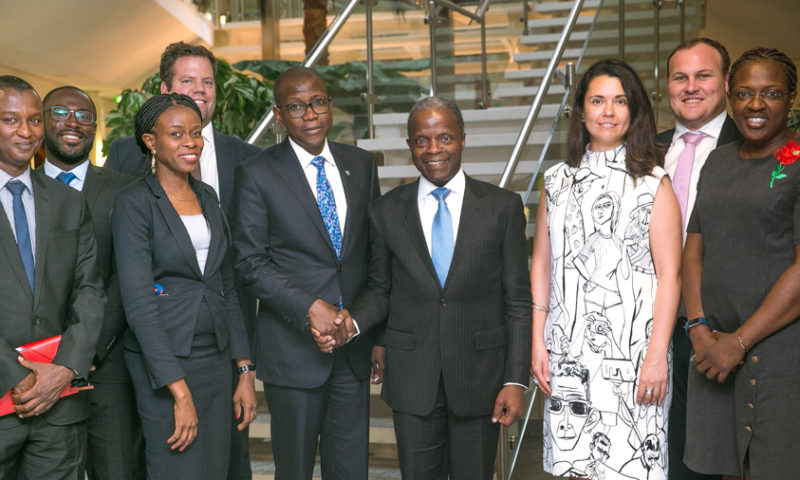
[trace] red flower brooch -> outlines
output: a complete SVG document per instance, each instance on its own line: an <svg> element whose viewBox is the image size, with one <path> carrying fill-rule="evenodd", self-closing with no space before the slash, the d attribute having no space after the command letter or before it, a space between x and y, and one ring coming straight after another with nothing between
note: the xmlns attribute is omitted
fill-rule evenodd
<svg viewBox="0 0 800 480"><path fill-rule="evenodd" d="M770 188L773 188L773 184L775 179L785 178L787 175L783 173L784 167L792 164L800 160L800 145L793 140L788 142L782 147L778 149L774 152L774 156L779 162L775 169L771 175Z"/></svg>

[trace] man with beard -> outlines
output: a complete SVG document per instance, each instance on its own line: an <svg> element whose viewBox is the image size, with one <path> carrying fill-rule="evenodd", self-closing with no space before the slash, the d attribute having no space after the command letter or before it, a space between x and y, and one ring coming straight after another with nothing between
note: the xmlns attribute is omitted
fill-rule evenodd
<svg viewBox="0 0 800 480"><path fill-rule="evenodd" d="M17 480L82 478L82 468L85 460L86 420L89 416L87 397L84 392L60 398L60 394L76 379L87 379L102 321L105 298L97 266L96 246L88 207L80 193L54 180L30 173L30 160L43 141L42 102L32 86L18 77L4 75L0 77L0 170L0 252L0 289L3 293L0 317L0 393L10 392L15 413L0 417L0 478ZM24 360L14 347L43 340L60 334L57 352L51 363Z"/></svg>
<svg viewBox="0 0 800 480"><path fill-rule="evenodd" d="M90 480L131 480L144 478L141 428L137 414L134 394L129 375L124 363L121 337L126 326L121 301L118 282L114 266L110 222L110 211L117 193L134 178L92 165L88 158L95 138L96 124L96 108L90 97L80 89L70 86L55 88L45 96L43 116L45 132L46 161L34 174L54 178L83 193L90 210L97 244L98 265L107 297L102 326L93 363L95 370L88 376L95 389L88 393L91 415L87 423L88 445L87 471Z"/></svg>

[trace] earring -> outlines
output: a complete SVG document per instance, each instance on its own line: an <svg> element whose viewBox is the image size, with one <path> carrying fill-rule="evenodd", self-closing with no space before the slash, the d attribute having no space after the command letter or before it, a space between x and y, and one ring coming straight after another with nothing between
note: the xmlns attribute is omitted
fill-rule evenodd
<svg viewBox="0 0 800 480"><path fill-rule="evenodd" d="M155 153L156 153L154 149L152 149L151 152L151 163L150 167L151 169L151 173L155 174L156 164L156 160Z"/></svg>

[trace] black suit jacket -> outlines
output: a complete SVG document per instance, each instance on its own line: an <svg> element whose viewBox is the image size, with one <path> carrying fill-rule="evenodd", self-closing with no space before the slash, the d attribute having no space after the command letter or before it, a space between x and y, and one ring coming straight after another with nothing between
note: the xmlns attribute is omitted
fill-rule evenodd
<svg viewBox="0 0 800 480"><path fill-rule="evenodd" d="M184 225L155 176L147 176L131 184L116 197L112 218L113 240L124 310L130 327L124 338L125 348L142 353L154 388L161 387L185 376L177 357L189 356L202 301L206 303L211 314L218 346L221 350L230 344L231 358L251 358L234 284L229 248L229 238L223 213L212 187L190 178L190 184L197 195L211 231L211 242L204 272L200 271L191 239ZM154 295L154 283L163 285L163 295Z"/></svg>
<svg viewBox="0 0 800 480"><path fill-rule="evenodd" d="M92 215L93 230L97 246L98 269L103 280L107 300L105 306L102 326L97 344L95 357L93 361L96 370L90 373L89 381L103 383L129 383L130 379L124 363L121 338L126 326L120 295L114 259L110 219L113 202L117 194L135 178L130 176L89 164L82 192ZM34 171L35 175L46 176L43 166Z"/></svg>
<svg viewBox="0 0 800 480"><path fill-rule="evenodd" d="M741 139L742 137L731 117L726 115L716 147ZM667 150L671 144L675 131L676 130L673 128L660 133L656 137L656 141L663 146Z"/></svg>
<svg viewBox="0 0 800 480"><path fill-rule="evenodd" d="M531 301L523 206L518 195L467 177L459 228L450 270L444 288L440 286L425 240L420 220L417 199L419 181L395 189L372 203L369 213L372 263L368 287L351 311L362 328L370 328L386 320L387 363L382 396L393 409L419 416L427 415L433 410L441 377L444 383L449 409L459 416L490 415L497 395L504 384L510 382L527 385L529 380L531 337Z"/></svg>
<svg viewBox="0 0 800 480"><path fill-rule="evenodd" d="M62 338L53 363L77 370L81 377L87 378L101 326L105 297L97 265L97 248L92 230L92 222L88 207L80 193L56 180L32 174L36 230L34 296L32 294L15 239L12 226L4 213L0 213L0 288L3 298L0 319L0 389L4 394L31 372L19 364L15 347L60 334ZM43 417L50 423L60 425L81 421L88 417L88 407L85 395L78 394L60 399ZM14 415L0 418L0 429L17 424Z"/></svg>
<svg viewBox="0 0 800 480"><path fill-rule="evenodd" d="M308 330L306 312L317 298L336 306L340 299L347 309L365 285L368 272L368 228L366 216L368 203L379 195L377 168L371 153L351 146L329 141L329 147L340 172L347 200L347 215L344 224L341 260L337 258L311 189L291 145L286 140L252 158L236 169L232 220L237 273L243 286L260 300L256 328L257 374L261 380L279 386L313 388L322 385L330 376L334 356L320 352ZM371 343L367 329L361 327L361 335L339 350L348 357L355 374L363 380L369 376Z"/></svg>

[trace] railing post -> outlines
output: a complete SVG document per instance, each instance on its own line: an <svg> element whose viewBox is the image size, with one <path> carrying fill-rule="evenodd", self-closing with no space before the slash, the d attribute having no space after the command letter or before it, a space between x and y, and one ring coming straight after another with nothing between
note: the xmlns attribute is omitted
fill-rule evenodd
<svg viewBox="0 0 800 480"><path fill-rule="evenodd" d="M373 25L372 21L373 5L373 0L364 0L366 5L365 22L366 20L366 54L367 58L366 67L366 84L367 90L365 98L367 106L368 130L368 138L375 139L374 114L376 98L374 91L374 79L373 36Z"/></svg>
<svg viewBox="0 0 800 480"><path fill-rule="evenodd" d="M618 55L620 60L624 62L625 60L625 0L619 0L618 8L618 12L619 18L618 26L619 30L618 37L619 44L618 45Z"/></svg>
<svg viewBox="0 0 800 480"><path fill-rule="evenodd" d="M481 104L477 106L481 109L485 109L489 107L489 102L487 65L486 42L486 35L485 14L480 16L481 40L481 81L482 89Z"/></svg>
<svg viewBox="0 0 800 480"><path fill-rule="evenodd" d="M522 4L523 11L520 19L523 23L522 35L529 35L528 16L529 5L528 0L522 0Z"/></svg>
<svg viewBox="0 0 800 480"><path fill-rule="evenodd" d="M429 9L428 18L430 37L430 63L431 73L430 96L435 96L437 93L437 73L436 50L436 24L438 20L436 12L436 4L435 0L429 0L428 3Z"/></svg>
<svg viewBox="0 0 800 480"><path fill-rule="evenodd" d="M660 13L662 5L662 0L654 0L654 14L655 18L654 33L655 35L654 44L655 42L653 72L654 76L654 88L651 94L656 125L658 125L659 117L659 108L660 99L659 86L660 64Z"/></svg>

